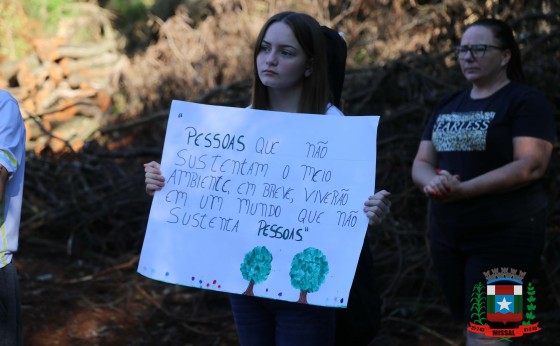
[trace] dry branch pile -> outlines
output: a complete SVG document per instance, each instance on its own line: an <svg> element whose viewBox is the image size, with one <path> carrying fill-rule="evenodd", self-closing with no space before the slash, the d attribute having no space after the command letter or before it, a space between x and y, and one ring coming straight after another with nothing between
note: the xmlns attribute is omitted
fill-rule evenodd
<svg viewBox="0 0 560 346"><path fill-rule="evenodd" d="M94 33L96 24L102 23L105 34L98 39L86 42L73 42L72 36L77 36L75 31L62 33L54 37L32 38L33 53L22 59L3 62L0 66L0 87L9 91L19 100L27 131L27 149L38 155L44 153L60 153L65 151L76 152L82 149L86 140L104 123L111 106L113 96L118 86L118 71L127 60L125 56L119 52L117 41L111 33L109 13L83 3L81 8L95 18L95 20L84 20L82 25L94 25L91 29ZM68 26L72 26L76 23L64 23Z"/></svg>
<svg viewBox="0 0 560 346"><path fill-rule="evenodd" d="M72 65L75 71L84 71L85 58L69 57L58 50L58 58L39 60L36 71L59 70L52 78L37 73L24 91L16 92L25 108L33 109L33 119L50 121L52 127L42 130L50 139L46 144L54 151L52 135L68 121L49 120L49 116L83 101L92 113L76 113L72 119L94 119L104 127L92 126L73 137L61 137L70 144L72 138L87 140L82 150L29 158L23 228L23 242L47 245L69 255L92 260L103 269L127 261L139 253L150 201L142 190L143 175L142 162L159 159L164 136L167 109L173 98L219 105L244 106L249 102L252 43L260 26L270 14L289 8L308 12L324 23L344 32L349 45L348 71L343 95L346 114L381 114L378 141L377 184L393 193L393 216L374 232L372 247L384 300L384 330L397 338L417 341L428 336L440 343L426 341L427 345L454 344L447 336L461 334L460 326L451 324L431 267L425 223L426 201L413 185L410 176L410 168L424 124L438 98L465 85L450 53L464 25L480 17L495 15L511 22L520 39L529 81L547 94L556 112L560 99L557 83L560 39L560 4L554 1L440 1L434 2L370 0L356 1L331 0L279 1L182 1L174 16L157 22L159 38L143 52L130 59L129 63L103 77L108 89L87 86L76 88L62 67ZM560 205L553 204L550 213L547 243L537 286L539 290L538 314L546 316L549 328L534 336L550 346L557 341L560 321L553 313L560 305ZM197 340L223 328L225 312L216 311L218 327L210 322L212 317L197 315L187 321L178 319L186 309L184 305L160 306L180 295L177 290L154 290L149 293L154 306L159 306L168 327L188 340ZM547 181L552 201L560 199L560 171L559 150L556 146ZM112 89L115 78L119 80L119 90L126 98L126 109L120 114L110 113L111 106L101 94ZM59 85L41 98L42 86L57 78ZM99 48L96 61L115 59L112 52ZM157 334L145 331L147 341ZM78 79L84 81L90 77L80 73ZM188 3L204 7L195 11ZM215 310L198 304L196 309ZM104 74L102 67L91 74ZM13 85L14 77L6 79Z"/></svg>
<svg viewBox="0 0 560 346"><path fill-rule="evenodd" d="M40 155L46 148L55 154L65 150L78 151L83 147L84 141L102 125L104 113L109 110L112 94L115 89L115 68L122 56L117 51L114 42L71 45L61 38L35 39L34 46L36 53L19 62L2 65L0 76L11 85L17 85L6 89L19 100L27 131L27 148Z"/></svg>

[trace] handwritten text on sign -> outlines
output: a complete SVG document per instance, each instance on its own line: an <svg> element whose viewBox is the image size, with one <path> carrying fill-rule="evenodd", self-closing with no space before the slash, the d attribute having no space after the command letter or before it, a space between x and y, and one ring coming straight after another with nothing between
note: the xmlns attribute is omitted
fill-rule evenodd
<svg viewBox="0 0 560 346"><path fill-rule="evenodd" d="M160 281L200 288L326 306L345 307L346 303L367 226L367 219L362 210L364 201L374 192L375 180L376 136L378 117L297 114L203 105L173 100L170 112L161 163L162 171L166 179L165 187L154 195L138 270L141 274Z"/></svg>

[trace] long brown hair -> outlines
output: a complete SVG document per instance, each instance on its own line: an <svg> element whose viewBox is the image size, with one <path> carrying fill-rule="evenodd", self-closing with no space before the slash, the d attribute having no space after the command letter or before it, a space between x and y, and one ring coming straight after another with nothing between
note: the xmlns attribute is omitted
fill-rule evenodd
<svg viewBox="0 0 560 346"><path fill-rule="evenodd" d="M312 71L311 75L303 79L303 86L300 101L298 108L299 113L325 114L330 94L328 81L326 49L325 38L320 25L314 18L304 13L292 12L281 12L269 18L262 28L256 41L253 60L254 66L252 105L254 109L268 110L270 106L268 91L267 87L263 85L259 78L256 60L261 48L262 41L270 25L276 22L281 22L289 26L293 32L298 42L302 47L311 65Z"/></svg>

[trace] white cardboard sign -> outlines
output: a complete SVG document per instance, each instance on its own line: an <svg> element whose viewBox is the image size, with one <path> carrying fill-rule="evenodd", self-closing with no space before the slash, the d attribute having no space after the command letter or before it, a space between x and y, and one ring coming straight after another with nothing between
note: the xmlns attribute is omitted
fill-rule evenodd
<svg viewBox="0 0 560 346"><path fill-rule="evenodd" d="M162 171L166 179L165 187L154 194L138 269L140 274L159 281L211 290L332 307L345 307L367 227L367 218L363 212L363 203L374 191L377 129L379 116L346 116L287 113L205 105L173 100L169 116L161 163Z"/></svg>

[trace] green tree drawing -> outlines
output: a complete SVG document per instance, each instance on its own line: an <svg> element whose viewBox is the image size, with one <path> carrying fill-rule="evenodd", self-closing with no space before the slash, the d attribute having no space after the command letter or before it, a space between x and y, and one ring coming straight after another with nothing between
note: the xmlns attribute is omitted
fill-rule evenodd
<svg viewBox="0 0 560 346"><path fill-rule="evenodd" d="M485 286L480 282L474 285L470 300L471 304L470 310L471 312L471 318L473 322L480 325L484 325L487 320L485 316L486 310L486 301L484 293Z"/></svg>
<svg viewBox="0 0 560 346"><path fill-rule="evenodd" d="M329 271L327 258L320 250L310 247L295 255L292 261L292 266L289 274L291 278L291 283L293 287L300 290L300 295L298 303L308 304L307 299L307 293L317 292L323 283L327 274Z"/></svg>
<svg viewBox="0 0 560 346"><path fill-rule="evenodd" d="M527 296L526 300L528 304L527 305L527 311L528 311L525 315L525 316L527 320L522 322L522 325L531 325L532 321L536 318L534 312L536 309L536 304L533 303L536 301L535 293L536 294L535 288L533 287L532 282L529 282L527 289Z"/></svg>
<svg viewBox="0 0 560 346"><path fill-rule="evenodd" d="M265 246L257 246L245 255L244 260L240 267L240 270L244 279L250 282L243 295L254 296L253 289L254 285L262 282L266 280L271 271L271 264L273 256Z"/></svg>

